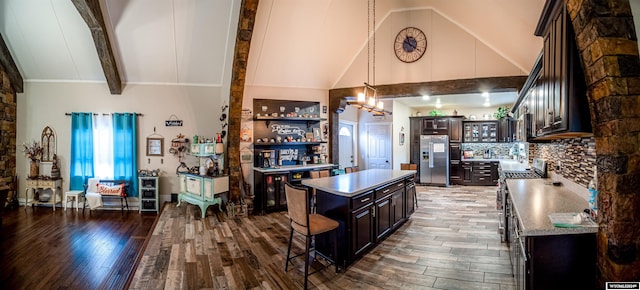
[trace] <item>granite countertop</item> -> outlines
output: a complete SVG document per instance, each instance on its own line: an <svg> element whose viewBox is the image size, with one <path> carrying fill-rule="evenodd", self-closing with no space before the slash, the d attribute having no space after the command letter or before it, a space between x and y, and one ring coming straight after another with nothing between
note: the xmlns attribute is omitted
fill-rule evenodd
<svg viewBox="0 0 640 290"><path fill-rule="evenodd" d="M520 221L522 236L556 235L590 233L596 233L599 227L581 227L563 228L555 227L551 222L548 215L552 213L568 213L572 212L579 213L588 207L588 203L571 190L564 186L556 186L552 185L552 179L547 178L543 179L507 179L507 186L509 190L509 197L513 204L512 214L516 214Z"/></svg>
<svg viewBox="0 0 640 290"><path fill-rule="evenodd" d="M311 187L333 194L347 197L351 197L366 191L374 189L379 187L413 175L417 172L414 170L400 170L378 169L369 169L361 171L317 179L308 179L302 180L302 184Z"/></svg>
<svg viewBox="0 0 640 290"><path fill-rule="evenodd" d="M332 168L336 166L333 164L310 164L308 165L292 165L280 166L271 168L267 168L253 167L254 171L258 171L263 173L267 173L271 172L275 173L279 172L298 171L318 169L327 168Z"/></svg>
<svg viewBox="0 0 640 290"><path fill-rule="evenodd" d="M489 162L496 162L501 160L502 159L494 158L462 158L461 161L465 161L469 162L472 161Z"/></svg>
<svg viewBox="0 0 640 290"><path fill-rule="evenodd" d="M526 171L530 169L528 162L522 162L522 163L516 160L510 159L502 159L504 160L500 160L500 170L505 171L513 171L511 172L520 171Z"/></svg>

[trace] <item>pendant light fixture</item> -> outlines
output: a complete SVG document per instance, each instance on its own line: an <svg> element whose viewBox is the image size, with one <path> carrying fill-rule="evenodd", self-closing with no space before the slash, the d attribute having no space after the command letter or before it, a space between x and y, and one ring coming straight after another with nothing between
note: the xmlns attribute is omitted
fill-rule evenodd
<svg viewBox="0 0 640 290"><path fill-rule="evenodd" d="M384 109L384 105L377 95L377 90L375 86L375 8L376 10L375 0L368 0L368 9L367 46L367 82L364 82L363 92L359 93L355 101L348 101L348 104L360 109L370 112L378 116L387 114L391 115L393 113Z"/></svg>

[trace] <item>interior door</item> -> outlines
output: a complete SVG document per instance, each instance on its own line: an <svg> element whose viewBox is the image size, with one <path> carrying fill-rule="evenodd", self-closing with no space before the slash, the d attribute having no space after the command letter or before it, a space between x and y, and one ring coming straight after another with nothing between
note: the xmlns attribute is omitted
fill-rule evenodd
<svg viewBox="0 0 640 290"><path fill-rule="evenodd" d="M339 164L340 168L345 168L355 166L357 165L355 161L355 154L354 141L355 139L354 124L341 121L339 123Z"/></svg>
<svg viewBox="0 0 640 290"><path fill-rule="evenodd" d="M367 140L367 169L391 169L391 125L388 123L375 123L373 124L366 124Z"/></svg>

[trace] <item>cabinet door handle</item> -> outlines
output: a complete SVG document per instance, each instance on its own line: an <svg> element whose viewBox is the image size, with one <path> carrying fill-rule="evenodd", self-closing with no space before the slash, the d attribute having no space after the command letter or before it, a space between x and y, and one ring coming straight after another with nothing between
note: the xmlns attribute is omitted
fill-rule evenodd
<svg viewBox="0 0 640 290"><path fill-rule="evenodd" d="M384 195L385 194L389 192L390 190L391 189L386 189L384 190L383 191Z"/></svg>
<svg viewBox="0 0 640 290"><path fill-rule="evenodd" d="M401 187L405 185L401 183L400 183L396 185L398 186L396 187Z"/></svg>
<svg viewBox="0 0 640 290"><path fill-rule="evenodd" d="M366 198L365 198L359 201L362 203L369 201L371 199L368 197Z"/></svg>
<svg viewBox="0 0 640 290"><path fill-rule="evenodd" d="M375 217L375 214L376 210L375 212L376 207L374 206L372 209L372 217Z"/></svg>

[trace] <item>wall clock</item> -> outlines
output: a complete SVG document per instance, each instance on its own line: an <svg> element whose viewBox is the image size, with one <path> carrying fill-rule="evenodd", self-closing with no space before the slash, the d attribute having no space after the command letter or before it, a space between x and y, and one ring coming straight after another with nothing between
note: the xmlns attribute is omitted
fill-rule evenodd
<svg viewBox="0 0 640 290"><path fill-rule="evenodd" d="M426 36L420 29L413 27L408 27L403 29L397 34L394 45L394 50L396 55L399 60L408 63L414 62L418 60L423 56L426 51L427 47L427 40Z"/></svg>

